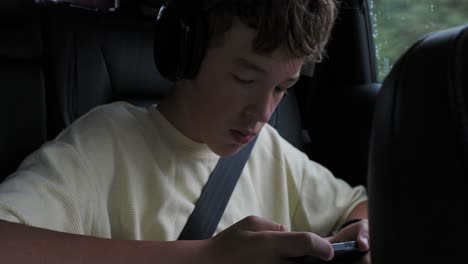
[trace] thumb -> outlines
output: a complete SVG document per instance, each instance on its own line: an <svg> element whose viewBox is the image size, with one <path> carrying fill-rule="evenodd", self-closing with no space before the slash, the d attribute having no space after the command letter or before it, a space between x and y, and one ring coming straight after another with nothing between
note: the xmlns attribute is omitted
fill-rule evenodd
<svg viewBox="0 0 468 264"><path fill-rule="evenodd" d="M289 232L287 233L278 233L274 236L277 240L278 251L285 257L312 256L318 257L324 260L330 260L333 256L333 250L331 245L329 241L321 237L316 234L308 232Z"/></svg>

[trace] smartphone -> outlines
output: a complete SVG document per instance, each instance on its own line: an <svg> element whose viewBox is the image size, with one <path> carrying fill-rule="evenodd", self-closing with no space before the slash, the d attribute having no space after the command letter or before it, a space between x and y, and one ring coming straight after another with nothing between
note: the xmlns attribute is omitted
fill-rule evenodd
<svg viewBox="0 0 468 264"><path fill-rule="evenodd" d="M289 260L296 263L308 264L331 263L333 263L337 261L350 260L354 259L366 253L359 251L358 245L356 241L347 241L345 242L332 243L332 247L334 251L334 255L335 255L334 259L329 262L323 261L316 257L312 256L306 256L295 258Z"/></svg>
<svg viewBox="0 0 468 264"><path fill-rule="evenodd" d="M332 247L335 255L339 255L344 254L348 252L352 252L359 251L358 245L356 241L348 241L344 242L332 243Z"/></svg>
<svg viewBox="0 0 468 264"><path fill-rule="evenodd" d="M347 242L333 243L332 246L334 250L334 258L329 262L327 262L331 264L336 263L352 263L356 260L363 257L367 252L368 251L360 251L358 245L356 241L345 241Z"/></svg>

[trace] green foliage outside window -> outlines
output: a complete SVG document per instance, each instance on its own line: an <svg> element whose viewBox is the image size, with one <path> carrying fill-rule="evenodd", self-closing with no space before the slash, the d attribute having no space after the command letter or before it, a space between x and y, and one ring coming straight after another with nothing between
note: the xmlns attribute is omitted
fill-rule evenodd
<svg viewBox="0 0 468 264"><path fill-rule="evenodd" d="M468 23L468 0L368 0L370 6L373 29L373 35L376 46L376 50L378 62L379 81L382 81L389 72L397 59L415 42L421 37L428 33L443 29Z"/></svg>

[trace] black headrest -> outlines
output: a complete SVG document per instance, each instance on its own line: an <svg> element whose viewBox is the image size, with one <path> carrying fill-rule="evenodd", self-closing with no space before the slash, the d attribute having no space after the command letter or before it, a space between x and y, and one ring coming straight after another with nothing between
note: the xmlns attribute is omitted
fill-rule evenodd
<svg viewBox="0 0 468 264"><path fill-rule="evenodd" d="M47 40L45 48L46 57L46 80L51 92L56 94L58 103L57 108L50 111L62 115L58 119L63 120L66 126L77 118L96 106L115 101L123 100L139 105L146 105L155 103L167 94L172 84L162 78L157 70L153 60L153 22L152 18L122 16L117 12L100 13L82 9L70 8L62 6L49 6L43 14L43 23L47 30L45 37ZM58 124L58 128L51 131L57 132L61 130L63 124Z"/></svg>
<svg viewBox="0 0 468 264"><path fill-rule="evenodd" d="M468 188L468 24L429 34L417 42L400 58L383 84L377 101L369 160L369 171L368 178L370 209L370 225L373 263L454 263L465 254L465 239L468 235L468 229L464 213L468 207L468 200L466 196Z"/></svg>
<svg viewBox="0 0 468 264"><path fill-rule="evenodd" d="M31 9L35 4L36 0L3 0L1 1L0 2L0 13L19 13L23 12L28 9Z"/></svg>
<svg viewBox="0 0 468 264"><path fill-rule="evenodd" d="M39 13L34 4L34 0L2 0L0 3L0 54L0 58L21 59L37 58L41 56L41 49L42 51L39 17Z"/></svg>

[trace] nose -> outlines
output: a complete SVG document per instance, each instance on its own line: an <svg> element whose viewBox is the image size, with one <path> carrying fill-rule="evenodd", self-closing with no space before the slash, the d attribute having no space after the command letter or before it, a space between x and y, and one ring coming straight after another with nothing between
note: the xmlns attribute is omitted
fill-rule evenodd
<svg viewBox="0 0 468 264"><path fill-rule="evenodd" d="M267 123L270 118L278 102L273 97L271 93L267 94L263 93L259 95L254 97L246 109L246 114L249 119L256 122Z"/></svg>

